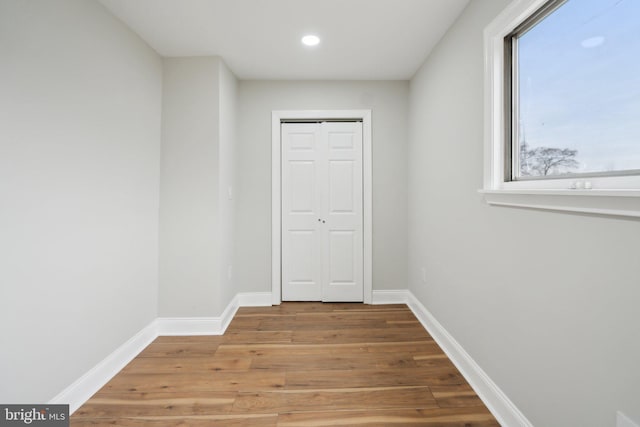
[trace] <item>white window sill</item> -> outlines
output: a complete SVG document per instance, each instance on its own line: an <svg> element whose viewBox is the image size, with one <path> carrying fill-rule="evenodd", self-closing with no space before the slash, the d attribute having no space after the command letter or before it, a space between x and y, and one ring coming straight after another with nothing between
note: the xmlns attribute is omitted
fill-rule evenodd
<svg viewBox="0 0 640 427"><path fill-rule="evenodd" d="M488 204L496 206L505 206L556 211L573 212L612 216L633 217L640 218L640 190L577 190L559 189L555 190L543 189L519 189L515 190L497 189L495 190L479 190Z"/></svg>

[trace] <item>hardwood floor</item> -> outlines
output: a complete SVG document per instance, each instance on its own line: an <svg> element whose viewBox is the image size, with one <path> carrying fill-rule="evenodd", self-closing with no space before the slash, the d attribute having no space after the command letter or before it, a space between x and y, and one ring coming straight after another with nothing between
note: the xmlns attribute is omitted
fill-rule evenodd
<svg viewBox="0 0 640 427"><path fill-rule="evenodd" d="M159 337L76 412L71 418L71 426L267 426L274 427L315 426L500 426L456 369L405 305L372 306L359 304L284 303L273 307L240 308L224 336Z"/></svg>

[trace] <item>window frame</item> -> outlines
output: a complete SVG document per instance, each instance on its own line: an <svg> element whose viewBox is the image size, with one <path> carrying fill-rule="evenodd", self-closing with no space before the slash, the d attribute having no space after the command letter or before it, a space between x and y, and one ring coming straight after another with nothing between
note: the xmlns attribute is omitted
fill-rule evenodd
<svg viewBox="0 0 640 427"><path fill-rule="evenodd" d="M512 167L511 146L511 119L507 119L507 112L511 112L511 64L507 49L506 37L551 13L563 4L566 0L515 0L484 29L485 87L485 132L484 185L481 191L489 204L496 205L634 217L640 217L640 175L620 174L576 174L539 179L527 179L511 180L510 172Z"/></svg>

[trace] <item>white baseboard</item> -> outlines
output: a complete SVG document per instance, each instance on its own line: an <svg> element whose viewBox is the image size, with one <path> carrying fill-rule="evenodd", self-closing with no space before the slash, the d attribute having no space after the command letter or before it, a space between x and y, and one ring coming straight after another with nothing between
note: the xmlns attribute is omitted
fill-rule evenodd
<svg viewBox="0 0 640 427"><path fill-rule="evenodd" d="M157 337L157 326L156 319L148 325L77 380L52 399L49 404L70 404L70 415L74 412L95 393L99 390L137 355Z"/></svg>
<svg viewBox="0 0 640 427"><path fill-rule="evenodd" d="M405 289L406 290L373 290L372 297L372 305L395 304L408 304L409 298L409 291Z"/></svg>
<svg viewBox="0 0 640 427"><path fill-rule="evenodd" d="M223 335L233 318L238 309L241 305L239 296L235 295L229 303L225 309L220 317L220 330L218 335Z"/></svg>
<svg viewBox="0 0 640 427"><path fill-rule="evenodd" d="M220 317L200 317L178 318L158 318L158 336L213 335L222 335L225 331L239 307L272 306L271 301L272 297L270 292L257 292L253 293L238 293L230 302L225 309Z"/></svg>
<svg viewBox="0 0 640 427"><path fill-rule="evenodd" d="M407 304L425 328L451 360L474 390L503 427L532 427L532 425L520 411L453 337L447 331L411 292L407 291Z"/></svg>
<svg viewBox="0 0 640 427"><path fill-rule="evenodd" d="M238 301L240 308L245 306L249 307L270 306L272 305L272 292L254 292L252 293L241 293L237 294Z"/></svg>
<svg viewBox="0 0 640 427"><path fill-rule="evenodd" d="M70 414L72 414L94 394L99 390L154 340L159 336L168 335L222 335L225 331L239 307L244 306L258 306L271 305L271 292L267 293L245 293L237 294L226 307L221 316L217 317L163 318L156 319L73 383L52 399L49 403L54 404L70 404Z"/></svg>

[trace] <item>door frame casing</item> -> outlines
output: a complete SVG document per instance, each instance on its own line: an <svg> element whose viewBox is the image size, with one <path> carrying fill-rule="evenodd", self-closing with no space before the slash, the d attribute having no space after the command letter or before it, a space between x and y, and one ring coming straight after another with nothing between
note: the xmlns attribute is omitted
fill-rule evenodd
<svg viewBox="0 0 640 427"><path fill-rule="evenodd" d="M282 302L281 283L282 248L281 243L282 232L281 211L282 202L281 185L281 122L289 120L346 120L350 119L362 121L363 151L363 246L363 303L371 304L372 298L372 144L371 110L277 110L272 112L272 272L272 305L278 305Z"/></svg>

